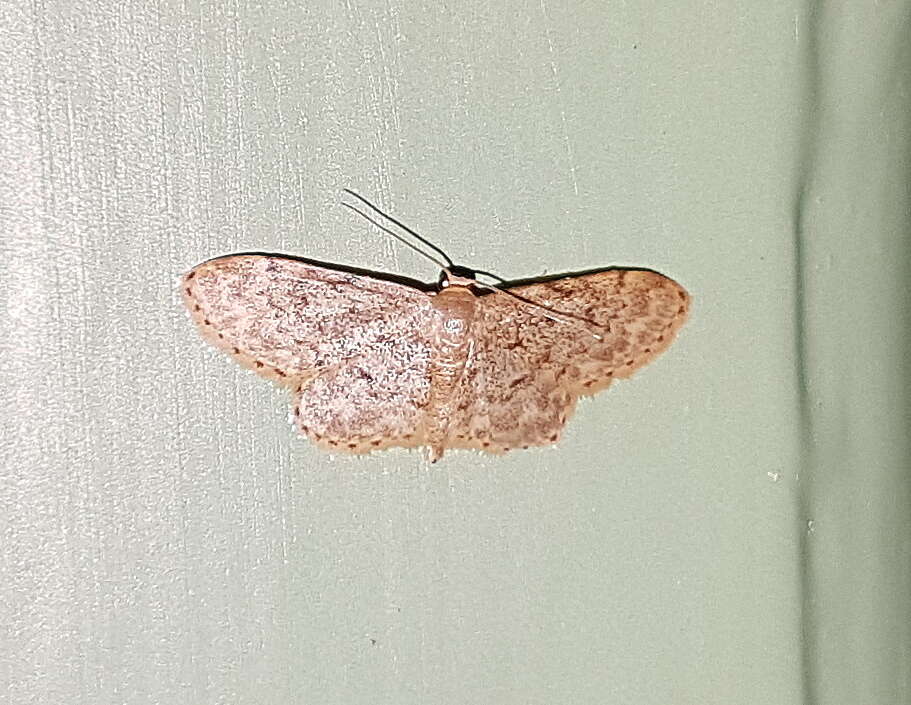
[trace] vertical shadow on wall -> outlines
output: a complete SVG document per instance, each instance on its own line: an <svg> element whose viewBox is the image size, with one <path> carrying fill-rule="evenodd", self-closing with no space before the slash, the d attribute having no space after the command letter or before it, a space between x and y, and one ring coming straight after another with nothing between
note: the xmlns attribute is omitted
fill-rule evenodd
<svg viewBox="0 0 911 705"><path fill-rule="evenodd" d="M900 163L903 168L897 171L905 175L904 188L904 222L902 226L903 237L897 238L902 250L896 254L896 260L906 276L905 285L902 290L901 305L902 316L898 323L902 326L903 340L899 379L905 381L899 404L899 413L906 429L911 428L911 386L906 382L911 379L911 315L911 288L907 284L911 277L911 81L908 77L908 68L911 63L911 47L905 42L900 42L901 50L894 73L898 78L896 95L903 96L905 122L903 126L905 143ZM906 432L901 450L904 468L911 468L911 437ZM904 495L900 500L905 516L911 516L911 482L904 482ZM905 591L911 580L911 558L907 543L904 543L904 583ZM904 21L905 31L897 36L907 37L911 31L911 8ZM907 629L904 640L906 656L909 642Z"/></svg>
<svg viewBox="0 0 911 705"><path fill-rule="evenodd" d="M794 333L800 453L799 481L797 496L797 528L801 642L800 646L802 702L806 705L817 705L814 652L818 637L815 625L813 603L815 578L805 522L811 511L814 423L809 392L808 350L809 334L808 297L807 226L815 172L818 162L820 117L819 104L821 79L818 35L820 8L818 2L809 2L805 16L806 26L801 66L803 73L802 94L798 96L804 110L799 129L799 150L796 155L797 167L796 191L793 208L794 293Z"/></svg>
<svg viewBox="0 0 911 705"><path fill-rule="evenodd" d="M815 297L813 273L821 244L811 238L828 233L817 231L814 221L821 214L815 201L823 154L835 109L839 110L837 86L826 84L827 47L821 40L827 29L845 20L845 13L835 8L825 15L819 0L806 4L801 52L802 90L798 97L803 108L796 159L796 183L792 214L794 265L794 335L800 452L800 480L797 488L796 509L800 603L802 701L809 705L816 705L827 686L819 679L830 677L843 660L821 661L824 625L820 625L821 613L828 606L831 628L831 613L837 606L819 604L818 599L827 574L830 583L836 568L821 562L812 549L806 522L816 512L824 480L819 474L828 458L839 457L839 450L820 446L820 438L845 439L847 452L854 432L850 418L840 419L836 409L829 409L829 430L817 409L810 381L828 371L811 369L810 350L823 351L822 345L837 339L820 329L819 309L826 304ZM893 24L883 42L894 43L898 53L886 67L870 80L893 83L881 91L885 105L871 106L868 117L882 110L903 116L904 124L887 131L895 148L881 166L884 172L902 179L901 184L885 183L888 192L881 201L906 219L891 232L892 238L879 244L890 254L887 258L874 251L871 255L880 260L884 277L911 272L911 229L908 207L911 202L911 113L894 104L896 100L911 105L907 69L911 51L903 40L911 26L911 11L897 12L902 21ZM911 578L911 562L901 534L882 517L882 537L900 542L887 555L897 558L884 572L898 595ZM906 351L895 370L900 390L896 398L881 402L911 427L911 386L901 383L911 377L911 356ZM905 286L888 301L899 304L889 324L900 326L903 352L911 347L911 288ZM897 663L901 663L909 645L906 626L896 626L896 632L882 636L881 648ZM889 504L911 511L911 489L897 470ZM906 671L894 672L883 666L887 679L880 678L881 691L901 697L907 684ZM911 466L911 440L907 436L897 441L903 467ZM864 124L857 121L857 116L834 115L836 119L853 119L851 135L863 134ZM841 557L847 562L859 555L859 544ZM861 628L881 620L881 610ZM863 569L846 562L844 572ZM853 655L852 647L844 649L845 659ZM876 215L888 223L887 212Z"/></svg>

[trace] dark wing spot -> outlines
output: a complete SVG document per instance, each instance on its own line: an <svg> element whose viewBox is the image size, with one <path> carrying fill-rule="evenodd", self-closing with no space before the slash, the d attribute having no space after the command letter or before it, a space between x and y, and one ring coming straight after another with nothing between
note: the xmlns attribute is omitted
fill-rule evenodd
<svg viewBox="0 0 911 705"><path fill-rule="evenodd" d="M514 380L509 384L510 388L514 388L524 384L529 377L528 375L524 375Z"/></svg>
<svg viewBox="0 0 911 705"><path fill-rule="evenodd" d="M558 438L558 434L554 433L549 438L550 441L552 442L556 442Z"/></svg>
<svg viewBox="0 0 911 705"><path fill-rule="evenodd" d="M185 290L185 292L187 296L191 296L192 294L190 287L186 287Z"/></svg>
<svg viewBox="0 0 911 705"><path fill-rule="evenodd" d="M255 365L258 368L263 368L264 366L263 362L257 361L256 360Z"/></svg>
<svg viewBox="0 0 911 705"><path fill-rule="evenodd" d="M371 445L375 446L379 446L381 444L381 440L377 439L372 441L371 440Z"/></svg>

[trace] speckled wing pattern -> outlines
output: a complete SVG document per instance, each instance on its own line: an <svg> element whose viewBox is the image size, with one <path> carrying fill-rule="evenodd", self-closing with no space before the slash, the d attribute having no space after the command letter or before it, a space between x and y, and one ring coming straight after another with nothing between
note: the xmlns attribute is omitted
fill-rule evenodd
<svg viewBox="0 0 911 705"><path fill-rule="evenodd" d="M297 427L324 449L358 453L395 446L433 445L434 460L447 448L474 448L496 453L514 448L555 444L580 395L593 394L651 361L670 344L687 317L690 297L677 283L653 271L616 269L547 281L472 297L466 285L452 286L442 297L394 282L318 266L290 258L261 255L235 255L208 261L192 269L181 281L185 303L206 339L260 374L289 386L294 392L293 415ZM452 293L469 299L470 323L458 353L445 347L453 322Z"/></svg>
<svg viewBox="0 0 911 705"><path fill-rule="evenodd" d="M508 289L525 302L498 292L480 297L479 315L475 323L475 364L466 369L452 446L501 452L514 448L556 443L579 395L590 395L607 387L613 379L626 377L655 358L668 347L687 318L690 297L681 286L669 278L647 270L613 269L591 274L575 276ZM527 302L546 308L553 316Z"/></svg>
<svg viewBox="0 0 911 705"><path fill-rule="evenodd" d="M421 413L429 385L428 365L435 312L427 293L401 284L312 265L289 258L258 255L234 255L211 260L195 267L182 279L184 302L206 339L258 373L291 387L294 393L294 419L299 428L323 448L360 452L396 445L421 445Z"/></svg>

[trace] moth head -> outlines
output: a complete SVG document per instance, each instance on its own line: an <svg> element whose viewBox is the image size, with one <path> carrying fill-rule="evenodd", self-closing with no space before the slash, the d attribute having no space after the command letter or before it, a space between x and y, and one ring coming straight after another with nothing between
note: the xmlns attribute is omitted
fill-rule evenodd
<svg viewBox="0 0 911 705"><path fill-rule="evenodd" d="M453 286L472 287L476 282L476 272L468 268L456 265L453 265L441 271L438 282L438 288L441 290Z"/></svg>

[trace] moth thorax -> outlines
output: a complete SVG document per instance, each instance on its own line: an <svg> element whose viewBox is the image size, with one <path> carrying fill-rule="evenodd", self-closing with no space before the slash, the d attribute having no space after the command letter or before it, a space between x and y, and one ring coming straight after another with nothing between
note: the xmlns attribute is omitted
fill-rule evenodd
<svg viewBox="0 0 911 705"><path fill-rule="evenodd" d="M477 301L477 297L468 286L457 285L448 287L433 296L431 300L435 308L444 314L444 321L463 321L466 325L474 319Z"/></svg>

